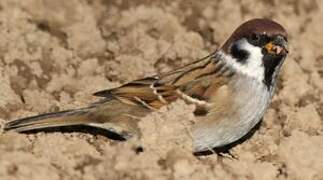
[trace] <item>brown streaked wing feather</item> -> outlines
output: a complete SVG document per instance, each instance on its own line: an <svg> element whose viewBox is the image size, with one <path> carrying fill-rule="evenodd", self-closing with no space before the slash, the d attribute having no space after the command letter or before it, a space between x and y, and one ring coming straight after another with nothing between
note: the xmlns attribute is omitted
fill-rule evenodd
<svg viewBox="0 0 323 180"><path fill-rule="evenodd" d="M147 108L153 109L157 109L174 101L179 98L183 98L183 94L198 99L196 100L208 101L217 88L221 87L223 84L227 83L228 78L225 75L227 70L224 66L224 64L214 56L209 56L207 57L169 73L163 74L159 76L154 76L130 82L117 88L98 92L93 95L97 96L110 97L116 98L128 104L134 104L141 105Z"/></svg>
<svg viewBox="0 0 323 180"><path fill-rule="evenodd" d="M154 84L159 80L158 76L149 77L142 79L133 81L123 85L117 88L101 91L93 94L97 96L108 97L114 97L127 104L131 104L140 105L146 108L153 109L158 109L163 106L177 99L175 91L176 87L171 85L165 84L161 85L157 87L154 87Z"/></svg>
<svg viewBox="0 0 323 180"><path fill-rule="evenodd" d="M109 89L101 91L96 92L93 94L94 96L105 97L110 97L112 92L115 91L122 89L124 89L125 92L128 87L128 90L139 88L139 89L143 87L145 86L143 85L147 85L149 86L157 80L158 80L158 76L151 76L153 77L149 77L142 79L132 81L117 88Z"/></svg>

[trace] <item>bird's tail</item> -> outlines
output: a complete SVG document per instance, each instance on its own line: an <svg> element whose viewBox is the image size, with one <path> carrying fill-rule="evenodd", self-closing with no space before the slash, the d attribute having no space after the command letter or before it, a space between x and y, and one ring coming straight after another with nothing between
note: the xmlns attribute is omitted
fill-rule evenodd
<svg viewBox="0 0 323 180"><path fill-rule="evenodd" d="M52 127L57 127L75 125L80 125L87 124L89 120L88 115L91 109L91 107L87 108L84 108L72 110L62 111L60 112L48 113L35 116L29 117L24 118L11 121L5 124L4 130L8 131L9 130L13 130L19 132L29 131L31 130L47 128Z"/></svg>

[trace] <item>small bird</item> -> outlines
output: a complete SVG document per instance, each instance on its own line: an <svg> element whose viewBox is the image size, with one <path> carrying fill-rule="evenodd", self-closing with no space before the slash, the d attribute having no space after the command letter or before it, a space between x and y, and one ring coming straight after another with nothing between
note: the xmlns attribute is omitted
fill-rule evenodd
<svg viewBox="0 0 323 180"><path fill-rule="evenodd" d="M211 149L225 146L237 141L248 133L261 119L269 105L273 96L279 72L288 52L287 32L280 24L268 19L252 19L240 25L220 48L208 56L173 71L163 74L132 81L116 88L100 91L93 94L103 98L87 107L58 112L43 114L36 116L19 119L8 122L5 126L5 130L13 130L20 132L55 127L81 125L100 128L119 135L125 139L140 135L140 131L137 125L141 118L181 98L187 103L197 105L194 113L197 119L191 130L193 138L193 152L200 152L207 151Z"/></svg>

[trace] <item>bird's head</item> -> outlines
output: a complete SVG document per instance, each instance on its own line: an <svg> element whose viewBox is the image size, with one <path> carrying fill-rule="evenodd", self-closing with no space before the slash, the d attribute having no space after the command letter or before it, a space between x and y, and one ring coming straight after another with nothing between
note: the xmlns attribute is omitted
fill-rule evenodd
<svg viewBox="0 0 323 180"><path fill-rule="evenodd" d="M265 19L253 19L244 23L237 28L230 37L224 44L221 49L223 54L228 57L228 62L238 71L246 75L250 76L259 80L265 83L269 88L273 83L273 81L276 77L284 60L288 53L288 49L287 34L286 30L279 24L271 20Z"/></svg>

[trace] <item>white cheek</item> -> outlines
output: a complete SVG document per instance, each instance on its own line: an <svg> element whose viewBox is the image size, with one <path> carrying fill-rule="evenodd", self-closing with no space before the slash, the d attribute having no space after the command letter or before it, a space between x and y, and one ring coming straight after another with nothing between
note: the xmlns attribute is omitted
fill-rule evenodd
<svg viewBox="0 0 323 180"><path fill-rule="evenodd" d="M229 65L230 65L239 72L246 75L256 79L260 81L263 81L264 77L264 69L262 61L263 55L261 51L261 48L253 45L249 43L248 42L247 40L243 39L244 40L240 40L240 47L248 52L249 52L249 56L245 63L236 62L238 61L229 55L224 54L223 52L219 52L226 60Z"/></svg>

